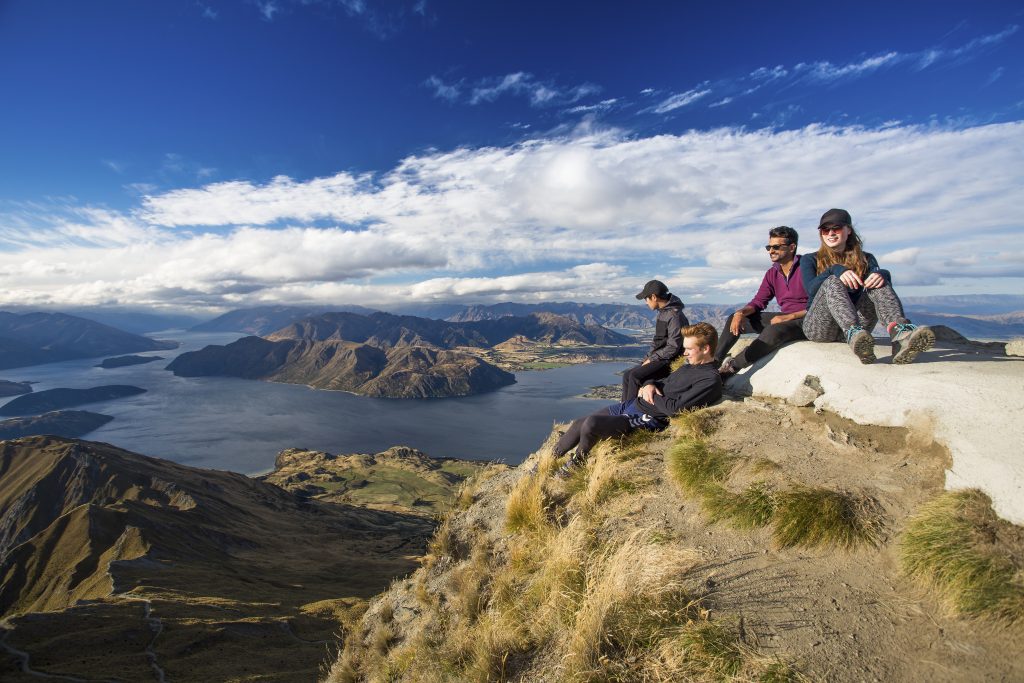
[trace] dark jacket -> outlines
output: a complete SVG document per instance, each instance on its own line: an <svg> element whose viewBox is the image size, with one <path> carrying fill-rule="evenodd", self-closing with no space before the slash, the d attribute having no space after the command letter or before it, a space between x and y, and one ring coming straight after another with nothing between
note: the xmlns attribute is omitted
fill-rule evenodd
<svg viewBox="0 0 1024 683"><path fill-rule="evenodd" d="M669 361L677 357L682 351L682 338L681 329L689 324L687 319L683 312L684 304L676 295L670 295L668 304L659 310L657 314L655 334L652 343L652 348L645 358L654 361Z"/></svg>
<svg viewBox="0 0 1024 683"><path fill-rule="evenodd" d="M671 417L685 409L709 406L722 398L723 382L715 362L698 365L683 365L661 381L649 381L644 385L653 384L662 392L662 396L655 395L651 404L638 397L638 404L646 414L661 418Z"/></svg>
<svg viewBox="0 0 1024 683"><path fill-rule="evenodd" d="M834 265L817 275L817 253L809 253L801 256L801 260L799 265L804 287L808 297L807 304L808 309L819 288L828 277L832 275L838 277L848 268L839 264ZM891 275L889 271L880 268L876 259L872 254L865 252L868 268L868 274L877 273L881 275L887 283L891 285ZM864 289L860 288L856 290L850 290L850 297L855 305Z"/></svg>

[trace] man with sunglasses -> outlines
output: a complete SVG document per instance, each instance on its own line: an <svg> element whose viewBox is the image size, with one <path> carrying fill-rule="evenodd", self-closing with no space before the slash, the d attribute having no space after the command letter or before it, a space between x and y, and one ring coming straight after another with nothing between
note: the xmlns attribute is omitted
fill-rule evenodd
<svg viewBox="0 0 1024 683"><path fill-rule="evenodd" d="M805 339L800 320L806 315L808 298L799 271L800 256L796 254L798 239L798 232L789 226L779 226L769 230L769 243L765 247L772 262L755 297L730 317L723 328L715 354L715 361L718 365L723 379L750 365L786 343ZM743 332L755 332L759 335L746 349L731 358L727 355ZM763 312L773 297L777 302L782 312Z"/></svg>

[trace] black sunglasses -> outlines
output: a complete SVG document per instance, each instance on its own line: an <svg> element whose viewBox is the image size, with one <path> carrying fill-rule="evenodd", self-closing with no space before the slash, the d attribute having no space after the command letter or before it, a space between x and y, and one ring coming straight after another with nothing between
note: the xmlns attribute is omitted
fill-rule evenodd
<svg viewBox="0 0 1024 683"><path fill-rule="evenodd" d="M764 246L765 250L770 252L773 251L781 251L787 247L792 245L792 242L788 242L780 245L773 245L769 244Z"/></svg>

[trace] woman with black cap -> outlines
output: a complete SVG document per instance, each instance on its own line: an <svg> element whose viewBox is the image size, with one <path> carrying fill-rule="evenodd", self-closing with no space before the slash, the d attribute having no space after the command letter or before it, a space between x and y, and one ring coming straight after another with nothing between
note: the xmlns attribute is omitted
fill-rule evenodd
<svg viewBox="0 0 1024 683"><path fill-rule="evenodd" d="M819 225L820 246L816 253L802 255L800 264L801 274L808 297L808 310L803 322L804 333L809 340L821 342L846 341L863 364L875 362L874 341L871 331L879 321L885 326L892 343L892 364L907 364L934 344L934 334L927 326L916 326L907 319L900 300L892 288L890 272L880 268L874 256L862 250L862 241L854 229L850 214L844 209L830 209L821 218Z"/></svg>

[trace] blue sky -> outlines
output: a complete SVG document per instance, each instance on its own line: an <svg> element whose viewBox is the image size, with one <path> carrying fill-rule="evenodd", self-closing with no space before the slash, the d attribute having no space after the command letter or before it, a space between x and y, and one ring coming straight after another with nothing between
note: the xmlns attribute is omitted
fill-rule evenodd
<svg viewBox="0 0 1024 683"><path fill-rule="evenodd" d="M387 303L395 301L627 301L649 277L660 276L687 301L742 301L754 290L767 263L762 247L768 227L785 223L802 231L805 251L816 247L816 218L832 205L849 209L866 242L906 294L1015 293L1024 290L1020 189L1024 181L1024 7L1018 2L789 3L599 2L579 3L283 0L45 2L0 0L0 304L50 307L117 304L199 312L272 303Z"/></svg>

